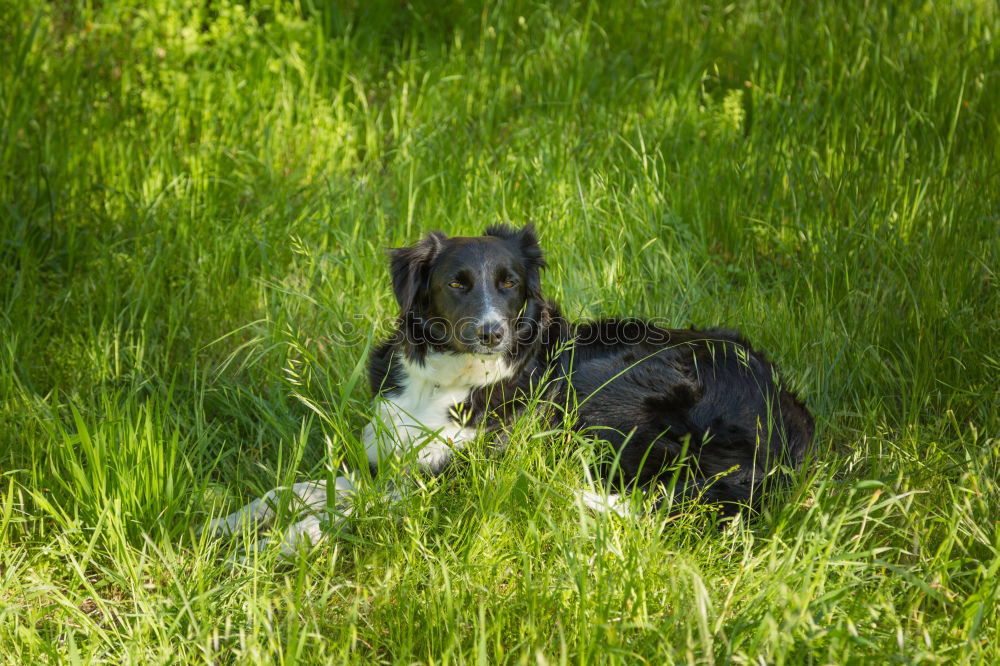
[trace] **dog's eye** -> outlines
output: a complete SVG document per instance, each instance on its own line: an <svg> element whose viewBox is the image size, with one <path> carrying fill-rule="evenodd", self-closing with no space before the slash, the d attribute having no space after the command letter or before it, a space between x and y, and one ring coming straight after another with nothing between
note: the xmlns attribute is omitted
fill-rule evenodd
<svg viewBox="0 0 1000 666"><path fill-rule="evenodd" d="M448 283L449 288L458 289L464 288L464 284L458 281L452 281Z"/></svg>
<svg viewBox="0 0 1000 666"><path fill-rule="evenodd" d="M501 287L505 289L509 289L513 288L516 284L516 282L512 280L506 280L501 283Z"/></svg>

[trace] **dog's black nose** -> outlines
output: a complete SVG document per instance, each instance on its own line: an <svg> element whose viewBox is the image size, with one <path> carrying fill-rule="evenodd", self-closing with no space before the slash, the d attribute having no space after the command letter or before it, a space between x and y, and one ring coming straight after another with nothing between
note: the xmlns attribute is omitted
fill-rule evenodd
<svg viewBox="0 0 1000 666"><path fill-rule="evenodd" d="M482 344L487 347L494 347L500 344L504 336L503 325L498 322L488 322L479 325L476 329L477 336Z"/></svg>

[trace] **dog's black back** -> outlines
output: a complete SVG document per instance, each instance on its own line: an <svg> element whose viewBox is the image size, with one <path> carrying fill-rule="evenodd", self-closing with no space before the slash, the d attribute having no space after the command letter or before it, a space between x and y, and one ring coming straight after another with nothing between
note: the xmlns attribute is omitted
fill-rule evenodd
<svg viewBox="0 0 1000 666"><path fill-rule="evenodd" d="M394 289L402 308L395 336L371 355L368 372L373 392L390 399L407 385L402 361L419 364L428 353L459 354L469 353L441 334L442 318L425 296L442 277L435 276L434 263L452 240L474 248L479 258L503 241L502 252L515 254L515 265L508 268L520 305L510 317L501 352L512 371L505 378L471 389L456 413L486 431L504 430L524 407L533 392L551 406L551 419L568 419L572 427L609 442L616 453L596 466L607 483L622 488L667 486L669 497L717 502L730 511L742 504L757 504L769 478L780 478L782 471L799 467L813 440L813 419L803 404L781 384L775 366L736 333L718 329L700 331L661 328L640 320L608 320L571 325L555 305L543 299L538 272L545 265L532 227L519 230L492 226L479 247L476 239L449 239L437 232L413 247L393 252ZM509 304L514 292L497 287ZM458 330L458 324L448 319L444 324Z"/></svg>
<svg viewBox="0 0 1000 666"><path fill-rule="evenodd" d="M588 430L612 445L618 456L602 467L605 478L615 486L634 484L644 488L656 483L674 484L675 495L728 503L757 503L765 478L774 471L798 468L813 439L813 421L803 404L781 386L774 366L736 333L718 329L701 331L658 328L638 320L609 320L576 326L574 347L559 355L568 394L577 404L576 428Z"/></svg>

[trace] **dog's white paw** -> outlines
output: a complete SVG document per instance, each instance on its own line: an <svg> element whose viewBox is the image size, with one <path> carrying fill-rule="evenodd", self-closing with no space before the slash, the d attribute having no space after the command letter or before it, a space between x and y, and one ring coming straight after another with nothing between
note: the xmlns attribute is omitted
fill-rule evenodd
<svg viewBox="0 0 1000 666"><path fill-rule="evenodd" d="M262 537L227 560L228 567L250 566L255 560L265 557L272 549L276 549L278 558L287 561L294 560L300 552L310 550L318 546L331 535L343 529L347 521L346 513L325 513L310 515L285 529L280 538Z"/></svg>
<svg viewBox="0 0 1000 666"><path fill-rule="evenodd" d="M578 501L586 508L597 513L610 513L622 517L626 517L631 514L629 497L618 494L606 494L590 491L578 491Z"/></svg>
<svg viewBox="0 0 1000 666"><path fill-rule="evenodd" d="M334 488L333 506L328 508L328 489L325 481L314 481L294 484L290 489L275 489L225 517L214 519L197 531L198 535L206 534L212 538L231 536L249 527L264 527L273 523L282 494L290 492L289 509L294 514L309 514L285 530L280 541L280 556L290 558L301 548L315 546L324 539L326 529L336 529L341 527L353 510L354 484L350 477L340 476L335 479ZM252 558L251 553L263 551L271 546L273 539L261 538L245 549L243 554L231 560L230 564L245 564Z"/></svg>

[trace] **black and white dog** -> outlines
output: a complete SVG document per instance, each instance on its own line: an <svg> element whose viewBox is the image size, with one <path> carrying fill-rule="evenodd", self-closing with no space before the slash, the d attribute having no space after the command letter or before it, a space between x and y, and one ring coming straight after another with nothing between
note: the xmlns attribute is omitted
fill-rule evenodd
<svg viewBox="0 0 1000 666"><path fill-rule="evenodd" d="M362 435L369 463L375 471L401 461L404 468L438 473L467 442L486 432L503 442L508 428L528 404L546 404L549 419L608 441L616 455L594 467L608 487L623 493L635 489L653 491L670 503L698 500L715 504L727 513L758 504L766 487L800 465L813 440L813 419L803 404L780 384L775 367L738 335L718 328L703 331L666 329L635 318L571 324L542 293L540 273L546 264L532 225L518 230L503 225L490 227L482 237L449 237L434 231L413 246L391 251L392 284L401 311L393 337L370 355L368 370L371 389L377 400L376 415ZM290 555L304 538L314 543L322 538L322 521L341 521L349 512L354 483L346 476L336 478L336 497L328 498L325 482L296 483L290 494L309 515L286 530L280 550ZM231 533L247 521L262 523L272 520L278 491L272 491L236 513L212 522L208 529L215 534ZM618 510L619 495L609 499L589 494L583 500L595 508Z"/></svg>

